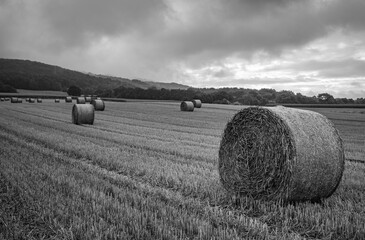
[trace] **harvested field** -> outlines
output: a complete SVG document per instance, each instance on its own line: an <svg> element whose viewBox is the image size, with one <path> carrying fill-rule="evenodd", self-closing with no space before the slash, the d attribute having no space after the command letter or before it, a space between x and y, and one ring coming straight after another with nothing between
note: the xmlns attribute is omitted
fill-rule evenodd
<svg viewBox="0 0 365 240"><path fill-rule="evenodd" d="M270 203L245 197L240 199L228 194L220 182L218 170L218 151L223 131L228 121L242 106L228 106L209 104L190 115L179 110L180 102L108 102L108 111L96 112L94 125L74 125L71 118L72 104L54 104L54 100L44 98L42 104L13 104L6 102L0 103L0 214L0 239L163 239L359 239L365 238L365 114L363 109L324 109L317 110L334 122L344 142L345 154L346 160L342 181L333 195L319 204L307 202L295 204Z"/></svg>

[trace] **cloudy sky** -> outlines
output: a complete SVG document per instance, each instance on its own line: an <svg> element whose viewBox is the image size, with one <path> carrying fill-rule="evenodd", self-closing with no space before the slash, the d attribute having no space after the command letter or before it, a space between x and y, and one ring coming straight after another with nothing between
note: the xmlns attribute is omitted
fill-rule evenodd
<svg viewBox="0 0 365 240"><path fill-rule="evenodd" d="M365 0L105 0L0 0L0 57L33 60L85 72L166 82L176 82L196 87L220 87L273 88L277 90L290 90L312 96L325 91L337 97L348 97L352 98L365 97Z"/></svg>

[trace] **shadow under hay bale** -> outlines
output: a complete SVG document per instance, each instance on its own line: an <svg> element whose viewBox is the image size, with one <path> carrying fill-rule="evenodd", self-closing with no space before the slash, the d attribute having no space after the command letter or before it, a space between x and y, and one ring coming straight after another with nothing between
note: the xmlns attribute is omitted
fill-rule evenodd
<svg viewBox="0 0 365 240"><path fill-rule="evenodd" d="M76 99L76 103L79 104L85 104L86 100L85 102L85 97L77 97Z"/></svg>
<svg viewBox="0 0 365 240"><path fill-rule="evenodd" d="M99 99L95 99L91 101L91 103L94 107L95 111L104 111L105 109L105 104L103 100Z"/></svg>
<svg viewBox="0 0 365 240"><path fill-rule="evenodd" d="M65 98L65 102L68 103L72 103L72 97L69 96Z"/></svg>
<svg viewBox="0 0 365 240"><path fill-rule="evenodd" d="M180 106L180 110L183 111L194 111L194 106L193 102L189 101L184 101L182 102L181 102Z"/></svg>
<svg viewBox="0 0 365 240"><path fill-rule="evenodd" d="M194 108L201 108L202 107L202 103L201 100L197 99L196 99L192 100L192 101L194 105Z"/></svg>
<svg viewBox="0 0 365 240"><path fill-rule="evenodd" d="M239 111L227 124L221 142L219 152L219 171L222 184L231 193L251 196L256 199L271 200L279 200L287 202L306 201L315 201L329 197L335 191L339 184L344 170L344 151L342 141L337 131L331 122L324 116L316 112L282 107L264 108L251 107Z"/></svg>
<svg viewBox="0 0 365 240"><path fill-rule="evenodd" d="M94 106L90 104L74 104L72 111L72 121L73 123L78 125L81 124L91 124L91 126L94 122L94 118L95 114Z"/></svg>

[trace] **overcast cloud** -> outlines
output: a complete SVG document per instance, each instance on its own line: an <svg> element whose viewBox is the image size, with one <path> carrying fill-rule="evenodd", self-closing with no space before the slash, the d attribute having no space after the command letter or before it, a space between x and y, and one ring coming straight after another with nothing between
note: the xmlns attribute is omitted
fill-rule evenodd
<svg viewBox="0 0 365 240"><path fill-rule="evenodd" d="M94 0L0 0L0 57L34 60L75 70L131 78L137 78L167 82L177 82L196 87L218 87L273 88L277 90L290 90L308 95L315 95L322 92L328 92L336 97L365 97L365 0L186 0L110 0L106 1Z"/></svg>

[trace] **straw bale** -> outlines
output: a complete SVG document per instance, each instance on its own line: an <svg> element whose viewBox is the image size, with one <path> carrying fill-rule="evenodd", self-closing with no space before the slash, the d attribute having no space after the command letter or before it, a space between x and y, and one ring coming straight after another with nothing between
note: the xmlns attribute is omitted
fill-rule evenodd
<svg viewBox="0 0 365 240"><path fill-rule="evenodd" d="M85 99L86 104L87 103L91 103L92 98L90 97L92 96L86 96Z"/></svg>
<svg viewBox="0 0 365 240"><path fill-rule="evenodd" d="M55 99L55 103L60 103L60 99Z"/></svg>
<svg viewBox="0 0 365 240"><path fill-rule="evenodd" d="M37 101L37 103L42 103L42 99L40 98L38 98Z"/></svg>
<svg viewBox="0 0 365 240"><path fill-rule="evenodd" d="M21 98L17 98L17 103L22 103L23 101L23 99Z"/></svg>
<svg viewBox="0 0 365 240"><path fill-rule="evenodd" d="M197 99L196 99L192 100L192 101L194 105L194 108L201 108L202 104L201 100Z"/></svg>
<svg viewBox="0 0 365 240"><path fill-rule="evenodd" d="M31 103L35 103L35 99L33 98L29 98L28 102Z"/></svg>
<svg viewBox="0 0 365 240"><path fill-rule="evenodd" d="M72 111L72 121L73 123L78 125L81 124L91 124L91 126L94 122L94 118L95 114L94 106L90 104L74 104Z"/></svg>
<svg viewBox="0 0 365 240"><path fill-rule="evenodd" d="M184 101L182 102L181 102L180 106L180 110L183 111L194 111L194 106L193 102L189 101Z"/></svg>
<svg viewBox="0 0 365 240"><path fill-rule="evenodd" d="M68 103L72 103L72 97L68 96L65 98L65 102Z"/></svg>
<svg viewBox="0 0 365 240"><path fill-rule="evenodd" d="M18 98L16 97L11 97L11 103L18 103Z"/></svg>
<svg viewBox="0 0 365 240"><path fill-rule="evenodd" d="M103 100L99 99L95 99L91 101L91 103L94 107L95 111L104 111L105 109L105 104Z"/></svg>
<svg viewBox="0 0 365 240"><path fill-rule="evenodd" d="M85 104L85 97L77 97L76 101L78 105L79 104Z"/></svg>
<svg viewBox="0 0 365 240"><path fill-rule="evenodd" d="M219 171L222 184L231 193L251 196L256 199L290 201L288 202L303 201L317 201L331 196L339 184L344 170L344 151L342 141L336 128L326 117L318 113L310 111L283 107L263 108L254 107L246 108L237 113L227 124L222 137L219 152Z"/></svg>

